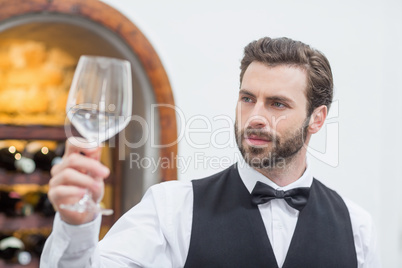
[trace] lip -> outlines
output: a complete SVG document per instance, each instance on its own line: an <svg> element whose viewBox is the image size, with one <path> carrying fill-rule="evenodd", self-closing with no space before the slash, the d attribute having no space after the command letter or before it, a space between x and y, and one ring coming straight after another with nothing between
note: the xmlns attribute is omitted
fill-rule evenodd
<svg viewBox="0 0 402 268"><path fill-rule="evenodd" d="M272 141L266 138L262 137L261 137L254 135L249 135L251 136L246 136L245 139L250 145L265 145L271 142Z"/></svg>

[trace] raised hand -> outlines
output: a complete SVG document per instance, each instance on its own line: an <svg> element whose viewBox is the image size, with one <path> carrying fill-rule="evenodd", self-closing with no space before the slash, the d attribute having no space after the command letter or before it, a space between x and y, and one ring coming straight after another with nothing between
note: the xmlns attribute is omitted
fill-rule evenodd
<svg viewBox="0 0 402 268"><path fill-rule="evenodd" d="M48 196L55 209L59 212L62 220L69 224L76 225L83 224L92 221L96 216L97 211L93 211L77 212L59 208L61 204L72 204L81 199L87 190L91 191L93 200L97 203L102 199L104 192L104 179L107 178L110 172L108 168L99 162L101 151L100 147L88 149L87 142L80 140L75 137L67 139L65 153L62 161L54 166L51 171L52 178L49 183L49 187Z"/></svg>

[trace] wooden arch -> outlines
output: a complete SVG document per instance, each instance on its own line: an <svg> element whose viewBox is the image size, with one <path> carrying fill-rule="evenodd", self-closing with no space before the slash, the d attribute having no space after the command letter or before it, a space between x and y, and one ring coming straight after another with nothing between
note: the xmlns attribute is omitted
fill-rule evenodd
<svg viewBox="0 0 402 268"><path fill-rule="evenodd" d="M148 78L152 87L157 104L167 104L165 105L159 105L160 146L160 158L169 159L174 163L174 159L177 154L177 131L175 114L174 109L168 108L174 106L174 101L171 87L167 75L161 62L153 47L141 31L127 18L117 10L98 0L11 0L0 0L0 22L11 18L28 14L45 12L66 14L83 17L99 24L107 28L117 34L131 49L139 59ZM161 179L164 181L177 179L177 168L173 164L166 167L161 167Z"/></svg>

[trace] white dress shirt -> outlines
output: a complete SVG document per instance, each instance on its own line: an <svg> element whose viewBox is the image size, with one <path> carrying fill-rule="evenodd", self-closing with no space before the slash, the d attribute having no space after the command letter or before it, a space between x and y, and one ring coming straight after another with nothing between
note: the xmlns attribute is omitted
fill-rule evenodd
<svg viewBox="0 0 402 268"><path fill-rule="evenodd" d="M41 268L67 267L150 267L155 268L184 267L186 260L190 243L193 207L193 191L191 182L172 181L158 184L151 187L144 196L141 202L130 210L119 219L101 241L97 242L101 221L101 215L89 223L78 226L69 225L63 222L58 214L56 214L52 233L46 243L41 259ZM295 228L299 212L291 207L282 199L276 199L258 206L279 267L283 265ZM381 267L379 259L373 222L369 214L352 202L344 199L350 214L358 263L358 268L376 268ZM239 162L238 167L240 177L250 193L258 180L276 189L287 190L298 187L310 187L313 180L309 166L299 180L284 187L280 187L243 162Z"/></svg>

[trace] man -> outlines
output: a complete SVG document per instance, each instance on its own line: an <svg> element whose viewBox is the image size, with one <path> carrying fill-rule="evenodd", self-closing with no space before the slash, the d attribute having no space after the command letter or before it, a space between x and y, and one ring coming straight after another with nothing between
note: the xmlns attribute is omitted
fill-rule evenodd
<svg viewBox="0 0 402 268"><path fill-rule="evenodd" d="M346 200L313 178L311 169L306 160L306 149L312 134L318 132L323 125L332 100L333 82L329 63L323 54L303 43L286 38L275 39L263 38L248 45L241 63L240 88L237 106L235 130L237 143L244 160L225 170L208 178L186 182L168 182L151 187L140 203L124 215L112 228L102 241L97 242L101 216L90 213L77 213L61 210L56 215L53 232L46 244L41 261L41 267L259 267L292 267L303 268L326 267L380 267L376 249L376 242L370 215L351 202ZM98 162L99 150L89 150L68 144L63 161L52 169L53 177L50 182L49 197L55 207L74 202L82 196L86 188L92 190L94 200L99 200L103 192L103 180L110 172Z"/></svg>

